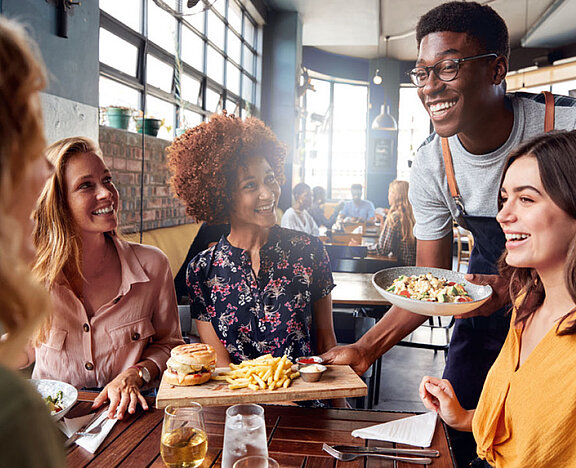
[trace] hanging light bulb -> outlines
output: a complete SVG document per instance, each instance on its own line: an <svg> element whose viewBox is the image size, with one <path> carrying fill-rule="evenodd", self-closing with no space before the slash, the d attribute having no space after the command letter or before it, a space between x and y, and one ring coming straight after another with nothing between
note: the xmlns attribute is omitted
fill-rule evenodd
<svg viewBox="0 0 576 468"><path fill-rule="evenodd" d="M379 69L377 69L372 81L375 85L379 85L382 84L383 80L382 76L379 73Z"/></svg>

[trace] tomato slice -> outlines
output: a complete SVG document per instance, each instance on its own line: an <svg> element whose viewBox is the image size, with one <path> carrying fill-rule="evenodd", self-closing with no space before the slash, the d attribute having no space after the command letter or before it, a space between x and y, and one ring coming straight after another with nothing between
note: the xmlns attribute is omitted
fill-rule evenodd
<svg viewBox="0 0 576 468"><path fill-rule="evenodd" d="M463 296L458 298L458 302L471 302L473 299L469 296Z"/></svg>
<svg viewBox="0 0 576 468"><path fill-rule="evenodd" d="M398 294L404 296L408 298L410 298L411 297L409 291L405 290L402 291Z"/></svg>
<svg viewBox="0 0 576 468"><path fill-rule="evenodd" d="M450 286L453 286L457 283L453 282L448 282L447 284Z"/></svg>

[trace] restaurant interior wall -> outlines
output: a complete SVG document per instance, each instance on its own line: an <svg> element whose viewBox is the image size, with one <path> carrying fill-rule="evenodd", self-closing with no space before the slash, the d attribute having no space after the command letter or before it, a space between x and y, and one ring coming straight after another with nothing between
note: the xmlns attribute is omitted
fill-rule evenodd
<svg viewBox="0 0 576 468"><path fill-rule="evenodd" d="M291 190L293 178L293 168L298 129L297 106L297 86L302 59L302 24L297 12L288 12L270 11L263 31L261 117L266 124L270 126L280 140L287 145L287 155L285 167L286 181L282 188L279 206L284 211L291 206Z"/></svg>
<svg viewBox="0 0 576 468"><path fill-rule="evenodd" d="M4 16L18 20L27 26L31 36L38 44L48 72L48 86L42 94L42 102L46 135L49 142L75 135L82 135L97 139L98 135L98 31L99 15L98 2L89 1L73 7L73 12L68 14L67 31L68 38L57 36L56 4L44 1L32 0L2 0L0 12Z"/></svg>
<svg viewBox="0 0 576 468"><path fill-rule="evenodd" d="M145 136L144 147L145 160L144 165L144 173L142 177L142 135L133 132L101 126L99 143L103 152L106 163L110 168L120 194L121 206L119 212L119 231L124 234L137 233L140 229L140 220L142 216L142 231L148 231L154 229L194 222L192 218L186 214L184 204L174 197L169 186L170 173L166 165L166 147L172 142L150 136ZM141 207L141 194L140 185L142 180L144 185L143 202Z"/></svg>

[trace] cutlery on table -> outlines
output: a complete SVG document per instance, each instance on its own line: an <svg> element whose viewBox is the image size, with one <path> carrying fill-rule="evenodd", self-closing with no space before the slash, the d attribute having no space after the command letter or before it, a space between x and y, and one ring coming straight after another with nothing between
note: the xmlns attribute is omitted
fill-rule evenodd
<svg viewBox="0 0 576 468"><path fill-rule="evenodd" d="M345 462L354 460L360 457L369 457L367 456L376 457L406 463L425 465L432 463L432 459L428 458L400 456L378 453L360 453L340 452L329 445L324 443L322 449L337 459Z"/></svg>
<svg viewBox="0 0 576 468"><path fill-rule="evenodd" d="M361 453L377 453L386 454L407 455L411 455L427 457L439 457L439 450L427 449L383 447L348 446L346 445L335 445L331 448L342 452Z"/></svg>
<svg viewBox="0 0 576 468"><path fill-rule="evenodd" d="M92 435L93 433L91 431L99 427L98 433L101 431L102 425L105 419L97 426L89 431L90 432L85 432L87 428L91 426L102 414L103 412L107 411L110 407L104 407L96 411L90 419L83 426L79 428L79 430L75 432L66 440L64 444L64 448L70 447L78 438L88 434Z"/></svg>

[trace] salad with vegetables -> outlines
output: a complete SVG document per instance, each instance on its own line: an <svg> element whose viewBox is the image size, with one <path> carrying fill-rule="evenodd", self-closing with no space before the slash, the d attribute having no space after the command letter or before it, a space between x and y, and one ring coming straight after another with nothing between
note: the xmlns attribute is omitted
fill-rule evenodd
<svg viewBox="0 0 576 468"><path fill-rule="evenodd" d="M430 273L415 275L410 276L402 275L395 279L387 291L408 298L422 301L444 303L470 302L474 300L469 295L462 284L446 280L445 278L440 278L436 277Z"/></svg>
<svg viewBox="0 0 576 468"><path fill-rule="evenodd" d="M63 393L60 389L55 396L47 395L44 399L51 413L51 414L55 414L63 410Z"/></svg>

